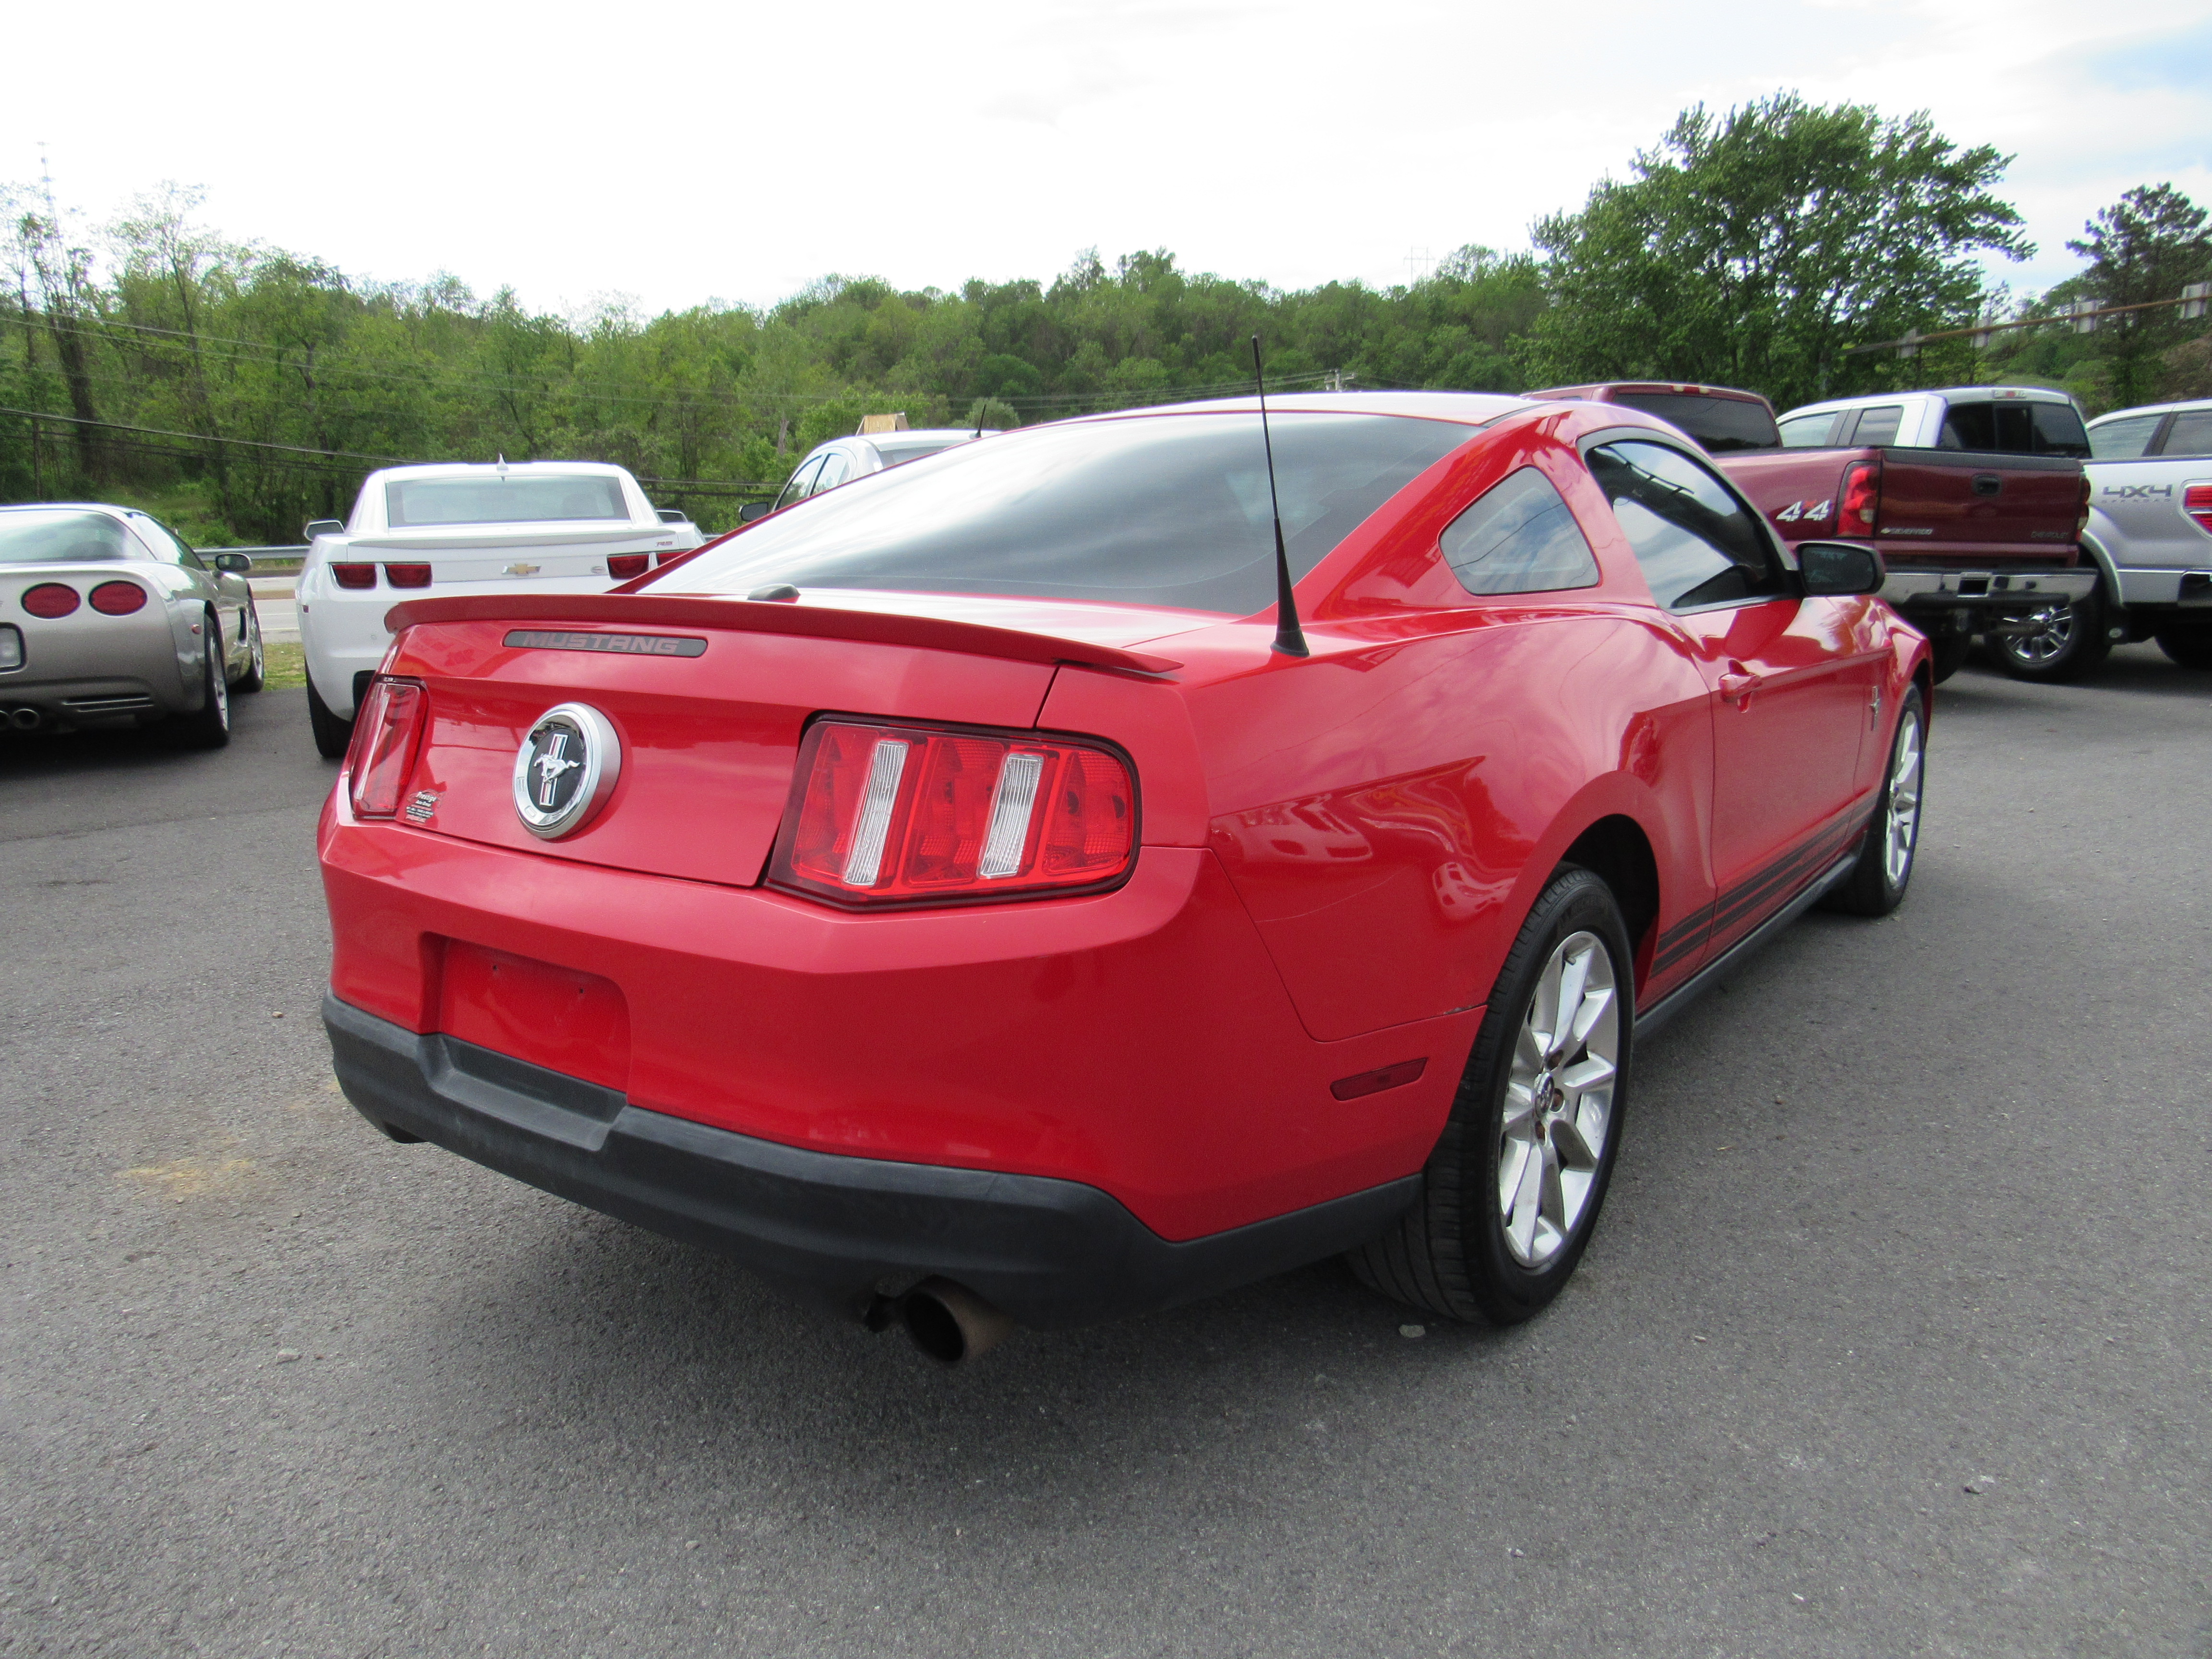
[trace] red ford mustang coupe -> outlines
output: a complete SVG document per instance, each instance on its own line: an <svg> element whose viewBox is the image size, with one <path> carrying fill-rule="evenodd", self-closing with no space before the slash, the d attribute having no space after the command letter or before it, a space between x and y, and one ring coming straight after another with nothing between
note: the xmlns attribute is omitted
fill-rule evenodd
<svg viewBox="0 0 2212 1659"><path fill-rule="evenodd" d="M806 501L607 595L441 598L404 605L319 835L336 951L325 1018L345 1093L397 1140L428 1139L552 1192L736 1257L957 1358L1015 1323L1056 1327L1179 1302L1340 1252L1376 1288L1446 1318L1525 1318L1554 1296L1588 1241L1617 1154L1635 1040L1815 900L1875 915L1902 899L1915 849L1928 704L1928 646L1875 598L1881 563L1868 542L1782 546L1689 439L1633 410L1469 394L1384 393L1218 403L1081 419L969 445ZM1277 513L1296 618L1279 614Z"/></svg>

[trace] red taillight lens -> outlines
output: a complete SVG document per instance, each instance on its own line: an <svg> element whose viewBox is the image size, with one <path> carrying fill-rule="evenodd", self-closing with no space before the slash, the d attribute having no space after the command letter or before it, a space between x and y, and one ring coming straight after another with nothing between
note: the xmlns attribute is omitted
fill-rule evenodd
<svg viewBox="0 0 2212 1659"><path fill-rule="evenodd" d="M2188 517L2202 529L2212 533L2212 485L2195 484L2185 487L2184 497L2184 509ZM2084 488L2087 489L2087 482L2085 477Z"/></svg>
<svg viewBox="0 0 2212 1659"><path fill-rule="evenodd" d="M608 574L615 579L628 580L645 574L650 565L650 555L641 553L610 556L608 561Z"/></svg>
<svg viewBox="0 0 2212 1659"><path fill-rule="evenodd" d="M340 587L349 589L366 589L374 587L376 580L376 566L372 563L334 562L330 567L333 578Z"/></svg>
<svg viewBox="0 0 2212 1659"><path fill-rule="evenodd" d="M390 563L384 566L386 582L394 588L423 588L431 585L432 568L428 563Z"/></svg>
<svg viewBox="0 0 2212 1659"><path fill-rule="evenodd" d="M109 581L94 587L89 596L89 602L94 609L104 614L118 616L134 613L145 605L147 596L143 589L133 583L124 581Z"/></svg>
<svg viewBox="0 0 2212 1659"><path fill-rule="evenodd" d="M1100 887L1127 875L1137 846L1135 787L1129 768L1117 754L1094 744L1008 732L972 732L824 720L811 727L799 751L794 798L769 869L771 884L842 903L860 905L963 902Z"/></svg>
<svg viewBox="0 0 2212 1659"><path fill-rule="evenodd" d="M21 597L23 608L32 615L48 619L58 618L73 613L79 606L81 598L75 589L64 584L49 582L37 585L25 591Z"/></svg>
<svg viewBox="0 0 2212 1659"><path fill-rule="evenodd" d="M350 757L349 797L355 816L363 817L390 817L397 813L422 726L427 700L422 686L410 681L375 679L356 714Z"/></svg>
<svg viewBox="0 0 2212 1659"><path fill-rule="evenodd" d="M1837 534L1845 536L1872 536L1878 513L1880 500L1881 463L1873 459L1852 463L1844 475L1837 517Z"/></svg>

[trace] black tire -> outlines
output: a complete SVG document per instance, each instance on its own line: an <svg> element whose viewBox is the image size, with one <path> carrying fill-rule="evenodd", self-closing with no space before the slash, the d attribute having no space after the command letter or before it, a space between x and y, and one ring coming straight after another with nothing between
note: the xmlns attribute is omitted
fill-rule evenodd
<svg viewBox="0 0 2212 1659"><path fill-rule="evenodd" d="M1589 871L1565 866L1555 875L1533 908L1502 967L1446 1127L1423 1172L1421 1197L1389 1234L1349 1254L1349 1265L1368 1286L1415 1307L1452 1320L1510 1324L1527 1319L1547 1305L1571 1276L1595 1225L1613 1167L1628 1097L1633 1031L1633 969L1630 942L1616 902L1603 881ZM1611 1008L1596 1013L1587 1050L1578 1040L1549 1057L1522 1043L1524 1022L1534 1023L1539 990L1551 984L1554 961L1601 950L1612 989ZM1574 1175L1581 1192L1579 1208L1526 1229L1534 1249L1533 1261L1508 1233L1528 1218L1517 1203L1510 1218L1501 1190L1510 1159L1534 1161L1543 1212ZM1613 1072L1595 1127L1589 1109L1601 1089L1553 1085L1596 1054L1610 1018ZM1519 1121L1536 1133L1516 1136L1508 1114L1509 1085L1532 1103ZM1516 1067L1536 1073L1533 1084L1515 1078ZM1592 1007L1591 993L1577 1001L1585 1012ZM1541 1229L1552 1226L1548 1249Z"/></svg>
<svg viewBox="0 0 2212 1659"><path fill-rule="evenodd" d="M246 635L248 646L248 660L246 669L231 688L234 693L249 695L259 692L265 684L265 660L264 649L257 608L250 599L246 611Z"/></svg>
<svg viewBox="0 0 2212 1659"><path fill-rule="evenodd" d="M2088 595L2066 607L2047 606L2037 631L2026 635L1993 633L1988 641L1998 665L2012 678L2032 682L2057 683L2070 680L2100 665L2111 652L2105 608L2100 590L2093 589Z"/></svg>
<svg viewBox="0 0 2212 1659"><path fill-rule="evenodd" d="M2212 670L2212 626L2164 629L2156 633L2154 637L2160 650L2177 665L2193 670Z"/></svg>
<svg viewBox="0 0 2212 1659"><path fill-rule="evenodd" d="M1905 896L1917 859L1917 842L1924 799L1926 719L1921 693L1917 686L1908 690L1887 750L1882 783L1873 815L1861 840L1857 859L1851 872L1824 900L1825 908L1869 917L1885 916L1896 909ZM1901 859L1891 859L1893 815L1900 800L1901 761L1909 731L1913 750L1909 781L1911 798L1903 816Z"/></svg>
<svg viewBox="0 0 2212 1659"><path fill-rule="evenodd" d="M1944 684L1962 667L1972 651L1975 637L1970 633L1962 630L1942 632L1930 635L1931 654L1931 683L1936 684Z"/></svg>
<svg viewBox="0 0 2212 1659"><path fill-rule="evenodd" d="M204 698L200 710L170 715L162 724L165 733L176 746L190 749L211 750L227 745L230 737L228 690L220 620L212 609L206 613L204 624L205 648L203 659Z"/></svg>
<svg viewBox="0 0 2212 1659"><path fill-rule="evenodd" d="M349 744L353 729L352 722L337 717L321 699L310 672L307 678L307 698L311 725L317 750L323 757L332 759L343 759Z"/></svg>

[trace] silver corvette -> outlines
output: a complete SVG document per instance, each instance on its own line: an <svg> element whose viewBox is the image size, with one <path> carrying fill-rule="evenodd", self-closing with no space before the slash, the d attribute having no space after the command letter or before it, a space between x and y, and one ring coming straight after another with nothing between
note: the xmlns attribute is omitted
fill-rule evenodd
<svg viewBox="0 0 2212 1659"><path fill-rule="evenodd" d="M134 510L97 503L0 507L0 718L15 731L157 722L188 747L219 747L229 738L229 693L258 691L263 683L263 644L242 555L218 555L211 563L154 519Z"/></svg>

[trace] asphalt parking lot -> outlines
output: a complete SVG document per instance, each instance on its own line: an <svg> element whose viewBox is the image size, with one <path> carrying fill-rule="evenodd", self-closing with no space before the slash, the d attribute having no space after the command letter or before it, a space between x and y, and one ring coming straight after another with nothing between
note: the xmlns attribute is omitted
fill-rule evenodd
<svg viewBox="0 0 2212 1659"><path fill-rule="evenodd" d="M2085 686L2027 688L1971 668L1938 693L1922 863L1905 908L1878 924L1816 914L1645 1049L1620 1179L1578 1279L1547 1316L1507 1333L1410 1323L1331 1263L1170 1314L1060 1336L1021 1335L969 1370L939 1372L904 1344L787 1306L730 1265L537 1194L430 1147L387 1144L336 1095L316 1011L327 949L310 830L335 769L314 757L299 690L239 700L239 738L215 756L105 735L0 744L6 956L1 1000L0 1652L15 1654L988 1655L2212 1655L2212 680L2129 647Z"/></svg>

